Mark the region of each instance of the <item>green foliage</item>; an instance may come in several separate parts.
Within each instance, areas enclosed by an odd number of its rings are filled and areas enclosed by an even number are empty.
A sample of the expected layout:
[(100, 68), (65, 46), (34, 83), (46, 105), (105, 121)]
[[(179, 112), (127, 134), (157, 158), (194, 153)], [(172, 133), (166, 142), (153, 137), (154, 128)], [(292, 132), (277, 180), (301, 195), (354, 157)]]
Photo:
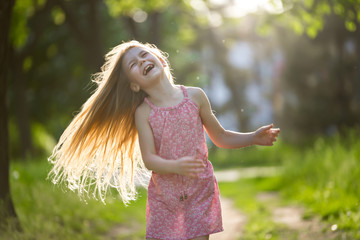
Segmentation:
[(20, 1), (15, 1), (15, 4), (13, 10), (10, 32), (10, 41), (13, 43), (14, 47), (18, 48), (22, 47), (25, 43), (29, 30), (27, 26), (27, 18), (31, 15), (34, 10), (33, 8), (33, 4), (31, 0), (18, 0)]
[[(296, 239), (296, 233), (273, 222), (271, 216), (271, 208), (276, 204), (300, 204), (306, 206), (305, 218), (310, 218), (314, 216), (321, 216), (322, 220), (326, 222), (330, 230), (330, 226), (337, 226), (337, 231), (341, 231), (341, 235), (349, 239), (360, 239), (359, 225), (360, 219), (360, 188), (358, 179), (360, 175), (360, 142), (358, 130), (353, 130), (342, 136), (338, 135), (331, 138), (320, 137), (305, 147), (293, 146), (280, 144), (274, 151), (282, 159), (281, 164), (282, 168), (279, 177), (242, 179), (232, 183), (219, 183), (221, 194), (234, 200), (236, 205), (248, 218), (243, 239), (281, 239), (283, 230), (287, 234), (294, 235), (292, 239)], [(256, 198), (258, 192), (268, 192), (281, 191), (283, 198), (283, 202), (269, 201), (263, 202)], [(248, 153), (248, 159), (254, 159), (262, 154), (258, 154), (253, 150)]]
[(133, 16), (134, 13), (139, 10), (150, 11), (161, 11), (163, 10), (173, 2), (172, 0), (147, 0), (149, 1), (137, 0), (130, 1), (124, 0), (106, 0), (105, 2), (108, 8), (109, 12), (112, 17), (116, 17), (124, 15), (127, 16)]
[(280, 232), (283, 227), (280, 225), (273, 222), (271, 209), (278, 203), (274, 201), (272, 202), (262, 202), (257, 199), (257, 194), (260, 192), (268, 192), (277, 189), (278, 182), (278, 178), (256, 178), (252, 179), (241, 179), (232, 183), (219, 183), (221, 194), (229, 198), (234, 199), (235, 206), (241, 210), (246, 215), (247, 219), (242, 239), (253, 240), (261, 240), (270, 239), (274, 240), (279, 239)]
[[(35, 122), (31, 126), (31, 133), (33, 145), (35, 151), (35, 155), (39, 155), (41, 156), (45, 155), (49, 156), (51, 153), (56, 143), (54, 136), (50, 135), (48, 129), (46, 129), (44, 125)], [(9, 124), (9, 137), (10, 157), (16, 158), (20, 156), (18, 156), (20, 145), (19, 146), (20, 138), (19, 131), (16, 124), (15, 124), (13, 119), (10, 119)]]
[[(108, 50), (124, 41), (130, 40), (135, 38), (140, 41), (155, 43), (163, 50), (170, 53), (171, 63), (175, 65), (179, 83), (183, 83), (188, 79), (196, 83), (196, 77), (201, 76), (196, 66), (200, 65), (199, 56), (196, 51), (192, 51), (189, 47), (196, 39), (198, 34), (193, 27), (196, 22), (192, 17), (194, 12), (185, 2), (169, 0), (133, 1), (115, 1), (111, 0), (90, 2), (84, 1), (75, 1), (17, 0), (14, 7), (11, 31), (11, 44), (15, 49), (13, 59), (19, 60), (11, 65), (9, 73), (9, 86), (10, 116), (15, 119), (12, 129), (21, 124), (30, 126), (34, 123), (39, 123), (57, 139), (69, 123), (72, 117), (90, 95), (95, 86), (90, 84), (90, 75), (100, 70), (100, 65), (104, 63), (103, 56)], [(13, 156), (18, 158), (21, 147), (19, 141), (21, 136), (29, 136), (21, 129), (30, 129), (17, 127), (16, 131), (20, 131), (16, 138), (12, 142), (11, 147), (15, 149)], [(16, 105), (20, 105), (29, 112), (28, 122), (21, 121), (16, 114)], [(147, 14), (147, 18), (143, 23), (134, 22), (133, 15), (140, 10)], [(20, 94), (25, 97), (16, 101), (15, 96)], [(23, 93), (19, 93), (20, 85), (24, 87)], [(17, 84), (12, 80), (17, 77)]]
[(359, 206), (360, 192), (360, 187), (358, 179), (360, 175), (360, 141), (358, 137), (358, 131), (352, 131), (344, 137), (336, 136), (332, 139), (320, 138), (315, 141), (314, 146), (303, 151), (298, 151), (294, 148), (294, 156), (292, 160), (284, 162), (283, 183), (282, 190), (287, 197), (297, 200), (306, 204), (312, 210), (308, 214), (314, 213), (319, 214), (326, 220), (334, 224), (338, 225), (340, 229), (348, 229), (356, 231), (360, 228), (359, 224), (360, 210)]
[(55, 139), (52, 137), (44, 127), (44, 126), (38, 123), (33, 123), (32, 126), (32, 131), (33, 141), (36, 148), (37, 148), (40, 153), (50, 155), (56, 143)]
[(214, 147), (210, 148), (210, 152), (209, 157), (213, 164), (216, 169), (234, 167), (264, 166), (281, 166), (283, 162), (286, 162), (291, 155), (292, 151), (292, 147), (284, 142), (279, 138), (277, 142), (271, 147), (257, 146), (253, 146), (240, 149), (218, 149)]
[(17, 49), (23, 47), (25, 43), (30, 32), (30, 29), (28, 25), (28, 20), (33, 16), (35, 11), (43, 7), (46, 1), (47, 0), (35, 0), (37, 1), (29, 0), (16, 0), (13, 10), (12, 17), (10, 32), (10, 40), (13, 46)]
[(56, 25), (60, 25), (63, 24), (66, 18), (66, 16), (62, 9), (59, 7), (54, 7), (51, 12), (53, 20)]
[[(360, 141), (358, 137), (359, 132), (354, 130), (343, 136), (336, 135), (332, 138), (318, 138), (306, 147), (292, 146), (280, 142), (271, 148), (264, 147), (239, 149), (241, 150), (232, 156), (228, 151), (210, 153), (210, 158), (214, 164), (220, 162), (215, 168), (228, 166), (221, 162), (227, 160), (238, 166), (251, 166), (251, 161), (255, 161), (254, 165), (266, 164), (283, 166), (280, 176), (269, 178), (240, 179), (234, 183), (219, 183), (221, 195), (234, 199), (235, 204), (247, 217), (243, 238), (251, 240), (266, 239), (283, 239), (283, 233), (296, 239), (296, 233), (279, 224), (273, 222), (271, 208), (290, 202), (304, 205), (308, 208), (304, 217), (310, 217), (314, 215), (320, 215), (330, 226), (336, 224), (339, 230), (351, 239), (356, 239), (360, 238), (358, 231), (360, 218), (360, 210), (359, 206), (360, 190), (358, 179), (360, 175)], [(117, 239), (143, 239), (145, 232), (145, 201), (146, 191), (141, 189), (139, 200), (125, 207), (117, 197), (108, 197), (106, 206), (97, 200), (80, 201), (76, 194), (55, 186), (46, 180), (46, 176), (51, 166), (44, 159), (24, 163), (13, 162), (10, 170), (12, 193), (15, 204), (24, 232), (22, 233), (7, 231), (5, 236), (12, 239), (102, 239), (109, 234), (114, 226), (121, 226), (125, 228), (134, 228), (134, 222), (136, 227), (133, 233), (125, 233)], [(285, 202), (279, 201), (260, 201), (257, 197), (258, 192), (273, 192), (280, 191), (285, 198)], [(238, 160), (242, 158), (247, 158), (246, 163)], [(268, 162), (264, 161), (266, 157), (273, 158)], [(241, 151), (247, 152), (243, 155), (238, 155)], [(257, 157), (262, 160), (256, 161)]]
[[(91, 199), (86, 202), (80, 201), (78, 196), (74, 193), (66, 191), (55, 186), (46, 179), (50, 166), (45, 159), (34, 160), (27, 163), (12, 163), (10, 172), (11, 178), (12, 196), (24, 232), (14, 232), (10, 231), (2, 233), (5, 239), (37, 239), (41, 240), (54, 239), (104, 239), (114, 227), (119, 227), (122, 229), (134, 229), (134, 233), (131, 233), (132, 239), (143, 239), (145, 235), (145, 215), (146, 191), (141, 188), (139, 199), (126, 207), (122, 203), (115, 195), (107, 199), (107, 204), (105, 205), (99, 201)], [(127, 231), (122, 232), (120, 231), (117, 239), (128, 239), (128, 235)]]
[(24, 72), (26, 72), (30, 70), (33, 64), (32, 58), (30, 56), (28, 57), (24, 60), (23, 67)]
[(300, 35), (304, 33), (312, 39), (318, 36), (319, 32), (323, 30), (326, 18), (332, 14), (334, 14), (344, 19), (344, 25), (348, 31), (352, 32), (356, 31), (356, 26), (360, 21), (360, 3), (357, 1), (345, 1), (307, 0), (304, 1), (300, 0), (292, 0), (290, 1), (282, 1), (285, 11), (277, 16), (276, 15), (277, 21), (290, 28), (296, 33)]

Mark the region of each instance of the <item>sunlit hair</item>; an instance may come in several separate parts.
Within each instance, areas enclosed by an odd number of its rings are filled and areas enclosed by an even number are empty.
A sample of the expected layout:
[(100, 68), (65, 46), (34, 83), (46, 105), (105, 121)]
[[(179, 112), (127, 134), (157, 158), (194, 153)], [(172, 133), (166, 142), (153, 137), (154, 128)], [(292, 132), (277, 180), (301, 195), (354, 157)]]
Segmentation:
[(97, 84), (97, 88), (87, 101), (83, 105), (80, 112), (73, 119), (60, 138), (48, 160), (54, 165), (48, 176), (55, 184), (65, 182), (70, 189), (77, 192), (82, 197), (91, 193), (95, 198), (99, 197), (104, 203), (107, 192), (111, 187), (116, 188), (125, 204), (132, 200), (136, 199), (137, 194), (135, 183), (146, 185), (149, 174), (141, 158), (137, 140), (138, 134), (135, 124), (134, 115), (135, 110), (144, 100), (146, 93), (142, 91), (136, 93), (130, 90), (130, 83), (123, 71), (122, 64), (124, 56), (128, 50), (135, 47), (144, 48), (167, 62), (165, 72), (172, 83), (173, 81), (166, 55), (153, 45), (145, 44), (135, 41), (130, 41), (118, 45), (105, 55), (105, 62), (100, 72), (93, 75), (92, 80)]

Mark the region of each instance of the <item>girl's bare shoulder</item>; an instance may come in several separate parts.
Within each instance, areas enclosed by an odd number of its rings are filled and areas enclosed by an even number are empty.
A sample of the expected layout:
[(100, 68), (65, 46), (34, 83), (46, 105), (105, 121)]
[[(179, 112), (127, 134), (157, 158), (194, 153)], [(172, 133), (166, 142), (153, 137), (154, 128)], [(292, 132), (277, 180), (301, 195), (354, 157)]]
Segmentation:
[(142, 119), (147, 120), (149, 115), (151, 111), (151, 108), (145, 101), (142, 103), (136, 108), (135, 113), (135, 119)]
[(207, 97), (205, 93), (202, 88), (196, 87), (186, 87), (188, 94), (189, 98), (191, 99), (200, 106), (205, 102), (203, 101), (207, 101)]

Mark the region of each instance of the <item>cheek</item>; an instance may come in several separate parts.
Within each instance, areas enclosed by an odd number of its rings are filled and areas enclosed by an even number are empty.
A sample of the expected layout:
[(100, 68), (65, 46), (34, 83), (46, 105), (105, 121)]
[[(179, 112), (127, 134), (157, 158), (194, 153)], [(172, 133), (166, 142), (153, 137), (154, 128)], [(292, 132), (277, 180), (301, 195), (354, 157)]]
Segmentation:
[(139, 78), (141, 77), (137, 68), (134, 68), (130, 71), (128, 71), (127, 76), (128, 81), (131, 82), (137, 83), (139, 82)]
[(124, 68), (122, 72), (128, 80), (131, 80), (134, 76), (134, 72), (135, 74), (134, 68), (130, 69), (128, 69), (124, 70)]

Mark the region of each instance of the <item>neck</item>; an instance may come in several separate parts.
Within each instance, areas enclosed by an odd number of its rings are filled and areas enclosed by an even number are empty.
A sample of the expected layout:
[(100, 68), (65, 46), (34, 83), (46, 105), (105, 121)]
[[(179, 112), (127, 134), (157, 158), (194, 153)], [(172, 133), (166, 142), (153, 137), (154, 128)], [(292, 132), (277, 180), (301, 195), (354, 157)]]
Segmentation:
[(148, 88), (143, 90), (148, 94), (150, 100), (153, 102), (162, 102), (172, 98), (175, 94), (177, 91), (177, 89), (174, 84), (173, 85), (167, 77), (166, 77), (162, 79), (162, 80)]

